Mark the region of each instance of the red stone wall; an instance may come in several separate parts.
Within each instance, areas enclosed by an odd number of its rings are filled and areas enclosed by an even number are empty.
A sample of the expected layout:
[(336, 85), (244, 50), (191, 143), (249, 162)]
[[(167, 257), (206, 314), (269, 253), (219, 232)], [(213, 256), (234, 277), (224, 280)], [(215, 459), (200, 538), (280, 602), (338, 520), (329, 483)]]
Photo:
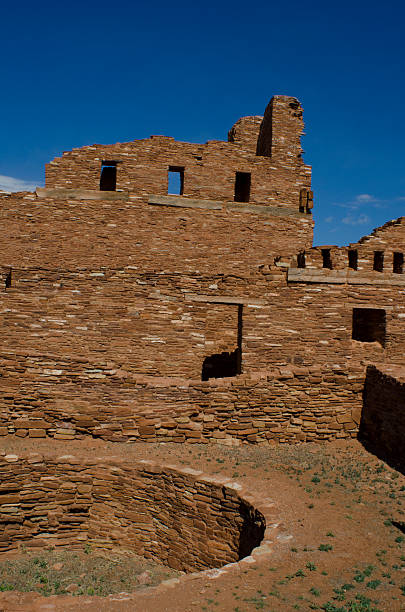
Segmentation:
[(297, 247), (305, 249), (311, 247), (313, 222), (311, 216), (293, 211), (295, 215), (277, 216), (251, 205), (237, 205), (216, 210), (191, 208), (185, 198), (180, 198), (183, 207), (148, 204), (148, 199), (135, 197), (109, 201), (104, 200), (72, 199), (67, 191), (62, 198), (44, 198), (29, 194), (0, 195), (0, 204), (2, 208), (3, 230), (0, 246), (0, 264), (5, 267), (22, 268), (37, 268), (60, 271), (90, 270), (97, 272), (104, 268), (111, 271), (126, 266), (134, 266), (134, 270), (154, 273), (183, 272), (205, 273), (233, 274), (237, 276), (253, 273), (255, 268), (282, 252), (294, 253)]
[[(329, 364), (307, 368), (297, 366), (225, 379), (212, 379), (206, 382), (198, 380), (137, 376), (129, 377), (100, 364), (92, 370), (79, 360), (57, 365), (61, 369), (55, 369), (50, 356), (47, 361), (33, 356), (28, 359), (21, 356), (17, 364), (10, 360), (8, 373), (0, 380), (0, 435), (16, 435), (22, 437), (53, 437), (66, 440), (91, 435), (114, 441), (138, 440), (147, 441), (196, 442), (220, 442), (232, 445), (243, 442), (256, 443), (288, 443), (356, 437), (360, 418), (364, 377), (363, 371), (342, 368)], [(3, 356), (2, 369), (6, 373), (6, 360)]]
[[(295, 97), (275, 96), (263, 117), (244, 117), (232, 127), (228, 142), (213, 141), (203, 145), (180, 143), (163, 136), (129, 143), (73, 149), (47, 166), (47, 190), (0, 196), (3, 220), (0, 247), (0, 321), (4, 330), (0, 344), (1, 433), (18, 431), (20, 435), (73, 435), (92, 434), (114, 439), (167, 437), (174, 440), (289, 441), (355, 436), (358, 422), (359, 388), (367, 363), (402, 363), (405, 343), (403, 294), (405, 277), (392, 271), (393, 252), (405, 252), (404, 218), (386, 224), (352, 246), (358, 250), (358, 270), (348, 269), (347, 248), (331, 247), (332, 270), (323, 268), (321, 247), (311, 249), (313, 220), (309, 210), (299, 212), (300, 192), (310, 190), (310, 168), (303, 163), (300, 139), (303, 128), (302, 109)], [(353, 308), (385, 309), (386, 331), (384, 342), (365, 342), (352, 339)], [(228, 380), (200, 382), (204, 360), (214, 354), (233, 351), (241, 345), (243, 375)], [(117, 192), (99, 192), (100, 163), (106, 159), (119, 161)], [(242, 204), (233, 202), (235, 172), (252, 172), (251, 202)], [(167, 170), (171, 166), (185, 166), (184, 196), (167, 196)], [(384, 272), (372, 270), (374, 250), (386, 251)], [(298, 268), (297, 253), (305, 251), (306, 268)], [(162, 412), (170, 415), (171, 426), (160, 423)], [(68, 405), (73, 397), (78, 407)]]
[[(63, 363), (81, 359), (91, 372), (107, 362), (110, 368), (132, 374), (199, 379), (204, 359), (212, 354), (235, 350), (238, 342), (238, 304), (242, 305), (242, 368), (245, 373), (267, 371), (269, 367), (293, 364), (308, 367), (334, 362), (344, 368), (349, 360), (353, 367), (362, 367), (369, 362), (402, 362), (405, 339), (403, 324), (402, 286), (337, 284), (322, 282), (286, 282), (285, 271), (280, 274), (265, 269), (253, 275), (224, 275), (140, 273), (130, 267), (115, 270), (107, 269), (50, 272), (42, 270), (12, 270), (12, 287), (0, 294), (0, 320), (7, 333), (1, 337), (1, 355), (17, 355), (52, 356), (53, 369), (64, 369)], [(352, 341), (352, 308), (363, 306), (385, 309), (386, 313), (386, 343)], [(3, 267), (3, 279), (9, 269)], [(222, 299), (232, 303), (217, 303)]]
[[(254, 203), (298, 210), (300, 189), (306, 188), (310, 189), (311, 169), (303, 163), (300, 139), (303, 129), (302, 109), (297, 99), (284, 96), (275, 96), (266, 110), (263, 123), (271, 127), (260, 131), (259, 141), (257, 141), (259, 129), (257, 118), (242, 118), (230, 131), (229, 142), (209, 141), (205, 145), (179, 142), (170, 137), (153, 136), (149, 139), (111, 145), (95, 145), (74, 149), (46, 165), (46, 188), (82, 188), (90, 190), (99, 190), (101, 164), (103, 160), (117, 160), (117, 189), (136, 194), (136, 198), (145, 198), (151, 194), (164, 195), (168, 192), (168, 170), (170, 166), (184, 168), (184, 197), (234, 202), (235, 172), (248, 172), (252, 174), (250, 201)], [(262, 143), (257, 150), (254, 141)]]
[(84, 461), (71, 456), (54, 457), (3, 455), (0, 459), (0, 520), (3, 528), (0, 538), (0, 552), (16, 548), (22, 544), (33, 547), (54, 546), (82, 546), (86, 543), (105, 549), (116, 547), (133, 551), (143, 556), (160, 560), (164, 564), (179, 570), (188, 571), (217, 567), (233, 562), (250, 553), (262, 540), (266, 524), (264, 516), (249, 503), (239, 496), (237, 487), (211, 478), (202, 478), (201, 474), (190, 469), (181, 471), (169, 466), (162, 467), (147, 461), (130, 464), (111, 458)]

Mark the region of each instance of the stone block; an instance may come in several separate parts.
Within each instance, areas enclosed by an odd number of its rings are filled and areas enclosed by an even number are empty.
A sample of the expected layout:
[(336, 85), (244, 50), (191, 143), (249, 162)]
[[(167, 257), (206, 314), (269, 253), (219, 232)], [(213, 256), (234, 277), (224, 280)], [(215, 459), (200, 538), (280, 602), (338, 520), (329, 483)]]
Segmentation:
[(31, 430), (30, 428), (28, 434), (30, 438), (42, 438), (46, 437), (46, 431), (43, 429), (36, 428), (32, 428)]

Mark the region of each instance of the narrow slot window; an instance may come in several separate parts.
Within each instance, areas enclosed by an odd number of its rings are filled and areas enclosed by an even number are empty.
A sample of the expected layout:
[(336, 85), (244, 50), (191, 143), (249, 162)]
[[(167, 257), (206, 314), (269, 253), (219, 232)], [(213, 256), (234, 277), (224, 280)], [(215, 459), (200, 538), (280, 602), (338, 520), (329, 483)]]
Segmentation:
[(115, 161), (106, 160), (102, 162), (100, 178), (100, 191), (116, 191), (117, 173), (117, 162)]
[(383, 348), (384, 347), (386, 334), (386, 313), (385, 309), (359, 308), (353, 308), (352, 329), (352, 339), (363, 342), (379, 342)]
[(322, 258), (323, 268), (330, 269), (332, 269), (332, 265), (331, 254), (330, 249), (323, 249), (321, 250), (322, 254)]
[(12, 283), (12, 270), (10, 267), (10, 269), (6, 276), (5, 281), (5, 289), (7, 289), (11, 287)]
[(169, 166), (168, 175), (168, 194), (173, 195), (183, 195), (184, 189), (184, 167)]
[(356, 250), (349, 250), (348, 253), (348, 264), (350, 269), (357, 270), (358, 268), (358, 251)]
[(381, 272), (383, 271), (384, 263), (384, 252), (382, 251), (376, 251), (374, 252), (374, 256), (373, 269), (376, 271)]
[(403, 270), (404, 256), (402, 252), (394, 252), (393, 255), (393, 272), (397, 274), (402, 274)]
[(299, 252), (297, 256), (297, 267), (300, 268), (305, 268), (306, 266), (305, 252)]
[(236, 172), (235, 179), (235, 185), (234, 202), (249, 202), (250, 198), (251, 178), (251, 174), (243, 172)]

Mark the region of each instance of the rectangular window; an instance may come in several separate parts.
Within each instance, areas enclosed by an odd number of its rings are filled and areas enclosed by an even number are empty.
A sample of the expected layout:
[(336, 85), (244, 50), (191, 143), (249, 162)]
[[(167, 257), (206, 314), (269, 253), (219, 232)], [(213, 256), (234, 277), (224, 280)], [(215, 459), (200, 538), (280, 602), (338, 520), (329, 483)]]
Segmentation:
[(403, 267), (404, 257), (402, 252), (394, 252), (393, 255), (393, 272), (397, 274), (402, 274), (403, 272)]
[(332, 263), (330, 249), (323, 249), (321, 250), (322, 254), (323, 268), (332, 269)]
[(374, 254), (374, 258), (373, 269), (376, 271), (381, 272), (383, 271), (384, 263), (384, 252), (382, 251), (375, 251)]
[(348, 251), (348, 264), (350, 269), (357, 270), (358, 268), (358, 251), (353, 249)]
[(234, 202), (249, 202), (250, 198), (251, 178), (251, 174), (243, 172), (236, 172), (235, 179), (235, 183)]
[(305, 252), (299, 252), (297, 256), (297, 267), (300, 268), (304, 268), (306, 267)]
[(353, 308), (352, 327), (352, 339), (363, 342), (379, 342), (383, 348), (385, 344), (386, 328), (386, 313), (384, 309), (362, 308)]
[(174, 166), (169, 166), (168, 175), (168, 194), (175, 195), (183, 195), (184, 189), (184, 167)]
[(100, 191), (116, 191), (117, 171), (117, 162), (110, 160), (104, 160), (102, 162), (100, 178)]

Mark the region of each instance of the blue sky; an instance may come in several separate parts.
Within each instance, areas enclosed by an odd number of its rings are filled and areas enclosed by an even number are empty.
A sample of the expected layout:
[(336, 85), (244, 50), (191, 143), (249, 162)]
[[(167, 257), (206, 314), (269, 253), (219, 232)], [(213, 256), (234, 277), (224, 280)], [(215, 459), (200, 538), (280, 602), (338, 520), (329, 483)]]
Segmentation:
[(2, 5), (0, 128), (0, 184), (13, 188), (44, 183), (44, 164), (64, 150), (92, 143), (110, 143), (163, 134), (187, 141), (203, 142), (209, 139), (226, 139), (227, 130), (242, 115), (261, 114), (273, 93), (297, 96), (303, 103), (307, 134), (304, 139), (305, 161), (313, 166), (313, 187), (315, 196), (316, 244), (347, 244), (388, 220), (405, 214), (405, 64), (404, 41), (405, 3), (399, 0), (376, 4), (366, 0), (265, 2), (215, 1), (166, 3), (123, 0), (119, 3), (71, 0), (68, 4), (45, 1), (38, 3), (21, 1)]

